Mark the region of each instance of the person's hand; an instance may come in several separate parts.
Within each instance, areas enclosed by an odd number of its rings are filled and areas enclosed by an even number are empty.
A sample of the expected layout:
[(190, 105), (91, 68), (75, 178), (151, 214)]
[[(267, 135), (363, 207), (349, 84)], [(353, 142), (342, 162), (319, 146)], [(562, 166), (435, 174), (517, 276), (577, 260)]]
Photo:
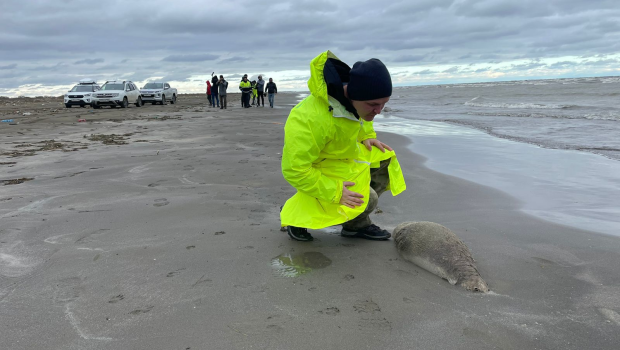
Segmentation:
[(391, 147), (384, 143), (376, 139), (367, 139), (363, 141), (363, 143), (370, 152), (373, 146), (377, 147), (378, 148), (379, 148), (384, 154), (386, 149), (390, 151), (394, 151)]
[(345, 181), (343, 184), (343, 189), (342, 196), (339, 203), (353, 209), (358, 206), (360, 206), (365, 202), (360, 198), (363, 198), (363, 195), (349, 190), (348, 187), (356, 185), (352, 182)]

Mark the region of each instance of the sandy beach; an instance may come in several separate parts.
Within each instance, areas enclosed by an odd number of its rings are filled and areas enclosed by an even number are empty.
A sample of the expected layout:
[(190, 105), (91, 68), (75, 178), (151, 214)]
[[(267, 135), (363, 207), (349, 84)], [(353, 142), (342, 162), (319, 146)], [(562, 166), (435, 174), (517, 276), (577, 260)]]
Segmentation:
[(64, 108), (60, 98), (0, 99), (0, 117), (20, 123), (0, 125), (0, 329), (3, 349), (574, 349), (616, 349), (620, 341), (620, 238), (544, 221), (521, 211), (521, 203), (506, 193), (428, 169), (424, 158), (407, 150), (409, 139), (393, 133), (379, 133), (379, 138), (396, 149), (409, 189), (399, 196), (382, 195), (374, 222), (390, 230), (403, 221), (434, 221), (451, 229), (468, 245), (492, 293), (480, 294), (469, 293), (399, 258), (392, 241), (377, 242), (339, 237), (338, 226), (314, 232), (314, 242), (296, 242), (280, 231), (278, 208), (295, 192), (280, 175), (283, 128), (288, 112), (298, 99), (297, 93), (278, 93), (275, 107), (240, 109), (238, 94), (229, 94), (229, 109), (208, 108), (205, 95), (181, 95), (175, 105), (134, 107), (119, 109)]

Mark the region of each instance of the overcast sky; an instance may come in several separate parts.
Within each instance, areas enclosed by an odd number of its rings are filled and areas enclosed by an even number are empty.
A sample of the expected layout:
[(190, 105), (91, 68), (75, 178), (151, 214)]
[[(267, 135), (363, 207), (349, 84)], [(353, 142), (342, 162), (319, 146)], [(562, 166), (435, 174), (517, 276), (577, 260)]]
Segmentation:
[(213, 71), (237, 82), (242, 74), (272, 76), (280, 89), (305, 90), (310, 60), (328, 48), (350, 65), (359, 60), (379, 57), (388, 67), (396, 85), (409, 85), (586, 76), (620, 75), (620, 4), (618, 0), (418, 0), (396, 1), (356, 0), (228, 0), (224, 1), (126, 0), (0, 0), (0, 96), (60, 95), (80, 79), (89, 77), (101, 82), (116, 78), (132, 80), (140, 85), (149, 80), (167, 80), (184, 92), (203, 92), (206, 79)]

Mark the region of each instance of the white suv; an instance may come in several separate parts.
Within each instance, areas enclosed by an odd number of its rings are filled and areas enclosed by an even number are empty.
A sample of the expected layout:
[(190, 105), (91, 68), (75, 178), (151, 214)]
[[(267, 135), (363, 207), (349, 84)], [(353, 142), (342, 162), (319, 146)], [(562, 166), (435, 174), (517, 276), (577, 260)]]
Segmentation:
[(109, 106), (112, 108), (119, 106), (122, 108), (128, 108), (129, 103), (133, 103), (138, 107), (142, 106), (143, 104), (140, 92), (133, 82), (129, 81), (107, 81), (101, 88), (101, 89), (92, 95), (92, 107), (97, 109), (103, 106)]
[(64, 95), (64, 103), (66, 108), (70, 108), (74, 105), (79, 105), (80, 107), (84, 107), (87, 105), (91, 105), (91, 95), (100, 89), (100, 87), (94, 80), (90, 79), (84, 79), (79, 81), (78, 85), (75, 85), (68, 93)]

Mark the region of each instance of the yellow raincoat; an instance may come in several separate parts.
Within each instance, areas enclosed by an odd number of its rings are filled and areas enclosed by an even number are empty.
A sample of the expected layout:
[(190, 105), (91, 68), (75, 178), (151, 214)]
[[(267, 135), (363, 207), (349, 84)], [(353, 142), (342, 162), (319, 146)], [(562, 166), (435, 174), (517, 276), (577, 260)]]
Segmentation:
[[(332, 52), (326, 51), (311, 61), (311, 77), (308, 82), (311, 94), (292, 109), (285, 126), (285, 139), (282, 157), (282, 172), (285, 179), (297, 189), (297, 193), (287, 201), (281, 212), (281, 225), (315, 229), (341, 224), (358, 216), (366, 209), (370, 188), (370, 168), (377, 168), (382, 160), (391, 159), (388, 169), (390, 183), (389, 188), (394, 196), (405, 190), (406, 186), (399, 163), (393, 151), (382, 152), (374, 146), (370, 152), (361, 142), (376, 136), (371, 122), (366, 122), (352, 113), (340, 102), (344, 98), (342, 86), (342, 74), (346, 75), (344, 82), (348, 80), (349, 67), (338, 59)], [(353, 209), (339, 204), (342, 194), (344, 180), (356, 183), (350, 190), (363, 195), (364, 204)]]
[(252, 89), (252, 95), (253, 97), (257, 97), (258, 93), (257, 95), (257, 87), (256, 83), (252, 83), (251, 85)]

